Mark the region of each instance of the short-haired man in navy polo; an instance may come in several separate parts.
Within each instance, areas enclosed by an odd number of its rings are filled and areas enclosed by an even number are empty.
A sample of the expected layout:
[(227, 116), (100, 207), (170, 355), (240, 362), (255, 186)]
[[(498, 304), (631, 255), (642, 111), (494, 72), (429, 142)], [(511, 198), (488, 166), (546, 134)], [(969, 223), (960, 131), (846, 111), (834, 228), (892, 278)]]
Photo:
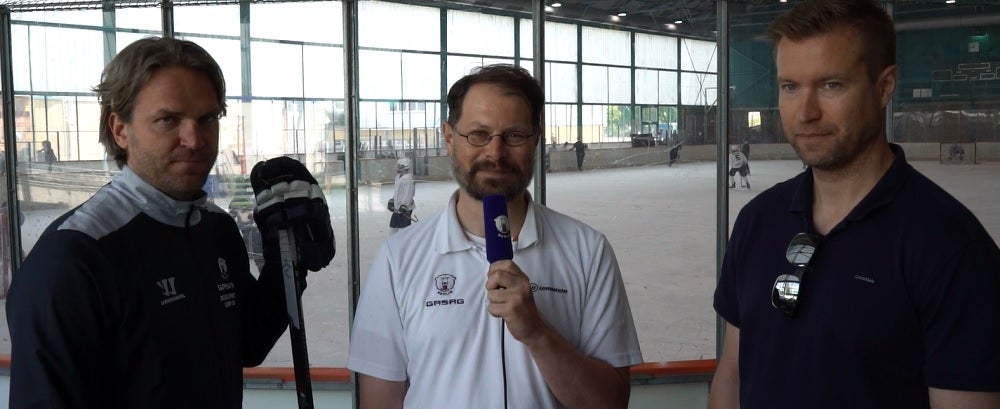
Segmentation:
[(739, 214), (725, 256), (714, 304), (717, 311), (727, 322), (724, 344), (709, 396), (709, 408), (1000, 408), (1000, 255), (1000, 249), (971, 211), (907, 163), (901, 147), (887, 142), (884, 116), (897, 82), (893, 25), (887, 13), (871, 0), (807, 0), (772, 22), (770, 33), (775, 47), (781, 118), (786, 137), (808, 170), (758, 195)]

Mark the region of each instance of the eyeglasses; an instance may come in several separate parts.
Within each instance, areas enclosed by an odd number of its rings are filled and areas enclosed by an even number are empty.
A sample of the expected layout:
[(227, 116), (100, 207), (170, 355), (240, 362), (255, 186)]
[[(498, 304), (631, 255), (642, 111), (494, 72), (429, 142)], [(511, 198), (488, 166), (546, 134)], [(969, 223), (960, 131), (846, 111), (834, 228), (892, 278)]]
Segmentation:
[(467, 139), (472, 146), (481, 147), (488, 145), (494, 137), (500, 136), (506, 146), (518, 146), (522, 145), (534, 135), (532, 134), (516, 131), (507, 132), (500, 134), (491, 134), (483, 130), (474, 130), (465, 135), (453, 127), (452, 128), (457, 134)]
[(773, 306), (790, 317), (794, 316), (799, 299), (800, 287), (805, 273), (808, 269), (811, 260), (818, 247), (819, 236), (809, 233), (798, 233), (791, 241), (786, 251), (786, 259), (796, 268), (792, 274), (781, 274), (775, 280), (771, 296), (771, 301)]

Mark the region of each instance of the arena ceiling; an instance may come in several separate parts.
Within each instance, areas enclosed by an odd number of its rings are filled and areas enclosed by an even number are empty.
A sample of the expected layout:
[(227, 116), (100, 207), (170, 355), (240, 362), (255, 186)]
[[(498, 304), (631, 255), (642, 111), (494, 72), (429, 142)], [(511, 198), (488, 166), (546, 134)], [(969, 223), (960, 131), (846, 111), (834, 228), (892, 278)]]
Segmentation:
[[(712, 39), (716, 37), (718, 0), (544, 0), (547, 18), (553, 21), (579, 22), (632, 29), (648, 32)], [(951, 4), (946, 4), (945, 0), (890, 0), (898, 27), (940, 27), (1000, 24), (1000, 0), (956, 0)], [(214, 4), (236, 4), (240, 0), (0, 0), (0, 6), (16, 12), (23, 11), (84, 9), (101, 8), (103, 4), (112, 3), (119, 7), (154, 7), (164, 4), (185, 5)], [(731, 0), (727, 2), (731, 27), (765, 25), (796, 0)], [(395, 2), (433, 6), (445, 6), (459, 9), (529, 16), (535, 0), (384, 0)], [(283, 0), (243, 0), (252, 3), (279, 3)]]

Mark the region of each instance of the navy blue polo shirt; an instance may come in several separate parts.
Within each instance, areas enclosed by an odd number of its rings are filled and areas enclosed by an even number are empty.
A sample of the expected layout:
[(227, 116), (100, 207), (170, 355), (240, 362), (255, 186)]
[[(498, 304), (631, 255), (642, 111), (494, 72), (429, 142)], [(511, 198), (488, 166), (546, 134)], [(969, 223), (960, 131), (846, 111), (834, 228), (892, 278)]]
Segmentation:
[(1000, 250), (974, 215), (963, 205), (907, 163), (901, 147), (892, 144), (895, 161), (870, 193), (821, 240), (802, 283), (796, 317), (790, 318), (771, 305), (770, 294), (776, 277), (796, 269), (784, 258), (787, 245), (797, 232), (815, 232), (812, 223), (813, 182), (811, 169), (758, 195), (740, 211), (726, 252), (714, 302), (718, 314), (740, 330), (739, 360), (741, 408), (929, 408), (927, 388), (1000, 392)]

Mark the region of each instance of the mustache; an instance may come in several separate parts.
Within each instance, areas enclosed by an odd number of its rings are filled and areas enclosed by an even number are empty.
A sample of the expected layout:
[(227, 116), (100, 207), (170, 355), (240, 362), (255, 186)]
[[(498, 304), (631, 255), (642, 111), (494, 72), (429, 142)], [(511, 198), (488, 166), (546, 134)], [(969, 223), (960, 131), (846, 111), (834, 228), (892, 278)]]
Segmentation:
[(494, 162), (482, 161), (473, 163), (470, 169), (470, 173), (475, 173), (481, 170), (495, 170), (507, 172), (517, 172), (518, 169), (505, 160), (501, 160)]

